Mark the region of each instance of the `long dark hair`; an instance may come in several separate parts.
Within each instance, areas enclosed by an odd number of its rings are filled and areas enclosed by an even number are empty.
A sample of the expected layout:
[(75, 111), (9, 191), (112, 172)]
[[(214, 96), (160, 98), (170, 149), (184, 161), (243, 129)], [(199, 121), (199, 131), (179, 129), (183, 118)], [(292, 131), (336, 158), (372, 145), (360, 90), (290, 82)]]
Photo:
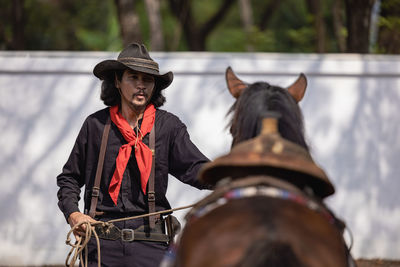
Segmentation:
[(252, 138), (260, 134), (262, 118), (269, 112), (276, 112), (280, 115), (278, 127), (282, 137), (300, 145), (308, 150), (308, 146), (305, 141), (304, 134), (303, 117), (300, 109), (294, 98), (290, 94), (287, 90), (277, 86), (272, 86), (265, 82), (258, 82), (248, 86), (233, 105), (227, 114), (234, 113), (229, 126), (233, 139), (232, 146), (238, 143)]
[[(119, 91), (115, 85), (115, 76), (120, 81), (121, 81), (124, 70), (116, 70), (105, 77), (102, 83), (101, 88), (101, 93), (100, 98), (106, 106), (111, 106), (120, 105), (121, 97)], [(158, 84), (158, 80), (155, 76), (155, 86), (154, 91), (152, 97), (150, 101), (156, 108), (160, 107), (166, 102), (166, 98), (162, 94), (162, 90)]]

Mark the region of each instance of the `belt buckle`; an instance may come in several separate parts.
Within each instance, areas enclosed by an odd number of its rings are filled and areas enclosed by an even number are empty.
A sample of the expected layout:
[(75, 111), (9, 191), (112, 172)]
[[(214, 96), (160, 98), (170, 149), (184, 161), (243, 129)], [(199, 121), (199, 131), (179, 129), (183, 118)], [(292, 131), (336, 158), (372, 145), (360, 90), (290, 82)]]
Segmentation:
[(122, 229), (121, 232), (121, 240), (124, 241), (129, 242), (134, 241), (134, 230), (130, 229)]

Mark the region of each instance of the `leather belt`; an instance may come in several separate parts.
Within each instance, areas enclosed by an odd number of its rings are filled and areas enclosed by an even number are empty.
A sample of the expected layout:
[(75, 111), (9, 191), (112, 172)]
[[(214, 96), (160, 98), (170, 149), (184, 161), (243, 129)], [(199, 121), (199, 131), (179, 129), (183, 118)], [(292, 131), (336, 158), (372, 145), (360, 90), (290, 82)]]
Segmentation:
[(125, 242), (140, 241), (165, 242), (169, 242), (169, 236), (162, 233), (161, 226), (151, 230), (152, 231), (145, 231), (145, 226), (141, 226), (136, 229), (120, 229), (112, 224), (105, 224), (103, 225), (96, 225), (95, 228), (97, 234), (99, 238), (103, 239), (112, 240), (116, 240), (120, 239), (120, 240)]

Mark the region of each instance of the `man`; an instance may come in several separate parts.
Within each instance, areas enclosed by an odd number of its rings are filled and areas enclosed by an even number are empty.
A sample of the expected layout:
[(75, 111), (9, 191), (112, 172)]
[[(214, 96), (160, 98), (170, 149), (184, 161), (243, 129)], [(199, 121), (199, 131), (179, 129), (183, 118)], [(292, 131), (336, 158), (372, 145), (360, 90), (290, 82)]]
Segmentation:
[[(208, 160), (191, 141), (184, 124), (174, 115), (158, 108), (164, 104), (165, 98), (162, 94), (162, 90), (168, 87), (174, 78), (172, 72), (160, 75), (158, 65), (149, 55), (144, 45), (133, 43), (120, 53), (117, 60), (105, 60), (96, 65), (93, 71), (95, 76), (102, 80), (101, 98), (107, 107), (89, 116), (84, 122), (68, 160), (65, 165), (61, 174), (57, 177), (59, 206), (71, 227), (86, 221), (93, 222), (97, 220), (104, 221), (144, 214), (151, 212), (151, 202), (154, 210), (159, 211), (170, 209), (170, 205), (165, 195), (167, 190), (168, 172), (183, 182), (200, 189), (210, 188), (196, 179), (197, 172)], [(141, 219), (121, 221), (114, 224), (121, 230), (111, 237), (107, 232), (100, 235), (101, 251), (101, 263), (105, 266), (158, 266), (167, 247), (161, 218), (150, 219), (146, 217)], [(96, 242), (93, 237), (88, 244), (89, 265), (98, 265)], [(108, 122), (110, 126), (106, 142), (104, 161), (99, 156), (104, 130)], [(80, 213), (78, 205), (81, 186), (85, 186), (84, 203), (86, 213)], [(103, 163), (98, 193), (94, 187), (96, 174), (99, 162)], [(150, 148), (150, 133), (155, 129), (154, 158)], [(76, 236), (82, 235), (85, 230), (83, 225), (75, 231)], [(153, 178), (149, 175), (154, 167)], [(155, 157), (155, 167), (151, 166)], [(97, 204), (91, 204), (93, 198)], [(87, 215), (90, 209), (91, 217)]]

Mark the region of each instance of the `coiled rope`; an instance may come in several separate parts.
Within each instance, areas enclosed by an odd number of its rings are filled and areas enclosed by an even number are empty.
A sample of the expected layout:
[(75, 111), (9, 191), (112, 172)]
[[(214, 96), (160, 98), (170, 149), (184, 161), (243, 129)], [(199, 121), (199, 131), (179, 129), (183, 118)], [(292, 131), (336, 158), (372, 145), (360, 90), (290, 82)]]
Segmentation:
[[(67, 245), (72, 246), (68, 254), (65, 262), (65, 266), (70, 267), (74, 267), (77, 260), (79, 259), (82, 267), (88, 267), (88, 251), (86, 247), (93, 234), (94, 238), (95, 236), (98, 255), (98, 267), (101, 267), (101, 260), (100, 241), (98, 235), (95, 230), (95, 225), (101, 225), (106, 226), (112, 223), (122, 221), (130, 220), (147, 217), (154, 215), (159, 215), (185, 209), (191, 208), (196, 204), (191, 204), (193, 205), (189, 205), (171, 209), (129, 217), (115, 219), (103, 222), (104, 221), (99, 221), (93, 222), (85, 221), (77, 224), (73, 226), (67, 234), (66, 243)], [(83, 225), (85, 226), (85, 234), (81, 236), (76, 237), (75, 243), (72, 243), (71, 234)]]

